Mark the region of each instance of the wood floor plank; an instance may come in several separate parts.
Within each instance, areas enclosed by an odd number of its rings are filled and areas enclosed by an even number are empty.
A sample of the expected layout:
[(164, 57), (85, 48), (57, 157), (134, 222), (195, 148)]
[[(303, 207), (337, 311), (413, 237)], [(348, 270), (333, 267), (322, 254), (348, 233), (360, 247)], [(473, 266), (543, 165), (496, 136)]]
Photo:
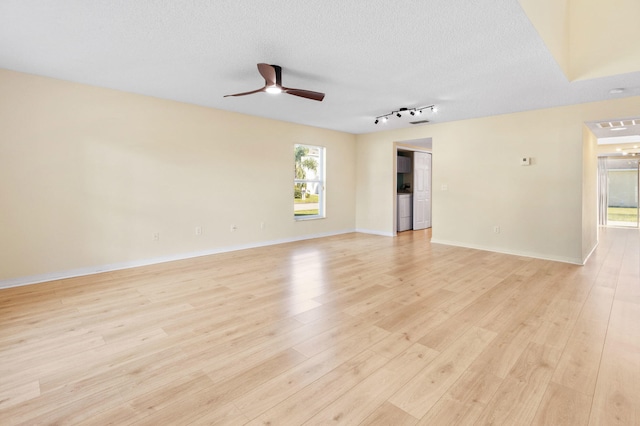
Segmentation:
[(239, 408), (250, 418), (254, 418), (276, 405), (279, 401), (292, 395), (354, 357), (362, 352), (362, 348), (378, 341), (389, 333), (375, 327), (372, 327), (348, 339), (338, 342), (332, 347), (312, 357), (281, 375), (272, 379), (248, 392), (233, 401), (235, 405)]
[(640, 326), (640, 305), (633, 303), (614, 300), (600, 367), (593, 400), (593, 406), (589, 424), (594, 425), (604, 424), (611, 425), (623, 425), (640, 424), (640, 404), (638, 404), (638, 395), (640, 395)]
[(39, 383), (38, 381), (31, 381), (15, 386), (3, 386), (4, 389), (0, 388), (0, 411), (15, 405), (21, 402), (30, 400), (41, 395)]
[(160, 353), (174, 354), (171, 350), (175, 350), (175, 344), (178, 340), (174, 338), (161, 336), (158, 338), (144, 339), (140, 341), (136, 339), (129, 342), (107, 345), (91, 350), (82, 352), (60, 359), (54, 358), (43, 360), (25, 371), (30, 375), (39, 378), (41, 390), (45, 392), (51, 392), (60, 389), (71, 383), (76, 383), (91, 377), (119, 373), (122, 366), (135, 365), (136, 362), (144, 364), (148, 358)]
[[(466, 292), (457, 297), (455, 302), (463, 302), (448, 305), (446, 309), (439, 310), (440, 315), (431, 319), (429, 327), (423, 330), (427, 331), (419, 341), (423, 344), (438, 350), (445, 348), (462, 335), (498, 306), (502, 306), (502, 301), (515, 291), (517, 281), (508, 279), (492, 283), (484, 293), (480, 294)], [(480, 288), (486, 288), (481, 280)]]
[(524, 425), (529, 424), (533, 421), (539, 405), (543, 398), (560, 355), (557, 349), (530, 342), (519, 360), (503, 381), (491, 400), (483, 411), (476, 423), (481, 424)]
[(69, 392), (52, 394), (42, 394), (37, 397), (13, 406), (0, 412), (0, 424), (7, 425), (30, 424), (54, 424), (58, 423), (79, 424), (85, 420), (97, 415), (103, 411), (122, 405), (125, 401), (121, 398), (117, 388), (110, 387), (105, 389), (94, 389), (88, 392), (83, 392), (79, 395), (73, 395)]
[[(618, 279), (617, 283), (616, 292), (616, 299), (625, 302), (630, 302), (640, 306), (640, 285), (637, 284), (640, 282), (640, 275), (636, 274), (632, 274), (624, 275), (621, 274)], [(638, 261), (640, 264), (640, 259)]]
[(423, 417), (459, 378), (473, 361), (495, 337), (496, 333), (479, 328), (473, 327), (454, 343), (436, 357), (432, 363), (420, 371), (416, 372), (411, 380), (388, 400), (403, 410), (417, 418)]
[(579, 303), (564, 299), (555, 299), (550, 302), (545, 312), (541, 315), (541, 324), (537, 329), (535, 336), (533, 336), (532, 341), (537, 343), (562, 349), (566, 346), (569, 337), (573, 330), (583, 305)]
[(541, 321), (529, 318), (529, 315), (525, 314), (522, 318), (512, 324), (509, 328), (498, 333), (492, 345), (486, 348), (474, 361), (469, 368), (474, 371), (487, 371), (499, 378), (504, 379), (521, 357), (522, 353), (526, 350), (528, 343), (532, 340)]
[(337, 423), (348, 425), (356, 425), (361, 423), (387, 401), (391, 395), (406, 384), (415, 373), (428, 365), (439, 353), (419, 344), (414, 344), (404, 352), (370, 375), (305, 423), (305, 425), (323, 425)]
[(388, 362), (388, 359), (367, 350), (362, 352), (298, 391), (283, 401), (275, 405), (248, 424), (249, 426), (274, 425), (285, 422), (292, 424), (302, 424), (356, 385)]
[(11, 340), (20, 339), (41, 338), (49, 333), (57, 333), (61, 330), (78, 327), (82, 324), (78, 311), (74, 308), (64, 307), (53, 309), (47, 309), (41, 313), (39, 310), (34, 311), (29, 307), (25, 307), (22, 312), (16, 313), (0, 313), (0, 319), (3, 325), (0, 329), (0, 342), (10, 344)]
[[(395, 314), (388, 315), (384, 318), (375, 324), (380, 327), (392, 332), (397, 332), (403, 330), (423, 318), (424, 314), (427, 310), (426, 306), (430, 306), (433, 308), (451, 299), (458, 294), (446, 290), (436, 289), (426, 296), (419, 299), (410, 304), (400, 302), (396, 300), (392, 301), (404, 305), (404, 308), (397, 310)], [(431, 308), (430, 312), (436, 311)]]
[(180, 376), (174, 381), (169, 383), (165, 386), (153, 390), (137, 397), (128, 402), (127, 406), (133, 413), (133, 417), (141, 419), (151, 414), (159, 411), (172, 404), (178, 399), (193, 398), (204, 391), (208, 388), (212, 387), (214, 383), (207, 375), (200, 371), (197, 371), (193, 373)]
[(421, 425), (446, 425), (473, 424), (489, 402), (502, 382), (502, 380), (488, 371), (482, 371), (476, 372), (467, 370), (447, 391), (443, 396), (422, 418), (418, 424)]
[(164, 409), (137, 420), (132, 424), (138, 426), (150, 426), (180, 424), (207, 424), (232, 425), (236, 424), (241, 425), (245, 424), (248, 420), (232, 403), (221, 405), (214, 400), (207, 400), (206, 395), (193, 398), (178, 399), (170, 406)]
[(347, 339), (354, 335), (357, 335), (362, 330), (368, 328), (368, 326), (366, 322), (358, 318), (354, 318), (344, 322), (344, 323), (321, 333), (316, 334), (315, 336), (293, 347), (297, 351), (308, 357), (311, 357), (320, 353), (333, 346), (342, 339)]
[(548, 425), (585, 426), (589, 423), (589, 416), (592, 398), (580, 392), (554, 383), (550, 383), (539, 407), (536, 415), (531, 425), (540, 426)]
[[(169, 419), (175, 419), (173, 412), (180, 412), (186, 409), (195, 417), (205, 416), (209, 410), (225, 407), (235, 406), (232, 402), (257, 386), (303, 362), (306, 358), (292, 350), (290, 350), (267, 360), (262, 364), (222, 381), (210, 376), (197, 375), (191, 383), (185, 383), (181, 381), (174, 382), (175, 386), (173, 390), (166, 387), (144, 395), (132, 401), (132, 408), (138, 412), (147, 411), (149, 415), (142, 417), (141, 422), (145, 424), (162, 423)], [(185, 388), (186, 392), (176, 393), (180, 388)], [(237, 410), (238, 415), (243, 414)]]
[(388, 359), (394, 358), (412, 345), (417, 342), (411, 338), (407, 333), (390, 333), (389, 335), (377, 343), (370, 347), (371, 350)]
[[(553, 297), (547, 293), (547, 289), (553, 284), (553, 280), (544, 269), (539, 269), (535, 273), (523, 272), (523, 275), (532, 275), (530, 276), (522, 276), (518, 273), (513, 274), (517, 279), (515, 287), (504, 302), (498, 305), (494, 305), (493, 309), (478, 322), (478, 326), (498, 332), (510, 327), (517, 321), (522, 318), (528, 316), (531, 312), (545, 308), (546, 303)], [(528, 294), (528, 298), (523, 296)]]
[(82, 420), (82, 426), (129, 426), (135, 423), (141, 419), (135, 411), (130, 408), (128, 404), (123, 404), (106, 410)]
[(385, 402), (363, 421), (362, 424), (369, 425), (383, 425), (406, 426), (412, 426), (417, 424), (418, 420), (414, 417), (389, 402)]
[(584, 305), (571, 336), (568, 340), (552, 379), (556, 383), (585, 394), (589, 396), (593, 395), (600, 364), (601, 357), (614, 295), (614, 290), (606, 287), (595, 286)]

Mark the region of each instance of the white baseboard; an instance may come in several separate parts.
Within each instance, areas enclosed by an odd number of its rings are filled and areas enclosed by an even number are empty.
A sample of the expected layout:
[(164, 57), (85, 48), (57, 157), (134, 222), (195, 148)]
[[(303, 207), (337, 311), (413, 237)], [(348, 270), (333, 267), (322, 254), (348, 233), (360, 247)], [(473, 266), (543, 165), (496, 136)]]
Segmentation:
[(368, 234), (375, 235), (391, 237), (395, 236), (394, 233), (390, 232), (385, 232), (373, 230), (363, 229), (359, 228), (355, 230), (355, 232)]
[(554, 261), (582, 266), (584, 265), (583, 260), (578, 258), (567, 258), (559, 256), (551, 256), (544, 254), (532, 252), (507, 250), (501, 248), (489, 247), (453, 241), (443, 240), (432, 238), (431, 243), (460, 247), (492, 252), (511, 255)]
[(241, 250), (313, 239), (327, 237), (359, 231), (352, 229), (335, 232), (305, 235), (274, 240), (230, 246), (195, 252), (185, 253), (154, 258), (131, 261), (104, 265), (100, 265), (29, 276), (0, 280), (0, 289), (22, 286), (56, 280), (71, 278), (144, 266), (210, 255)]
[(591, 250), (583, 260), (582, 263), (582, 265), (586, 265), (586, 264), (588, 260), (595, 251), (598, 246), (599, 242), (600, 241), (596, 241), (596, 242)]

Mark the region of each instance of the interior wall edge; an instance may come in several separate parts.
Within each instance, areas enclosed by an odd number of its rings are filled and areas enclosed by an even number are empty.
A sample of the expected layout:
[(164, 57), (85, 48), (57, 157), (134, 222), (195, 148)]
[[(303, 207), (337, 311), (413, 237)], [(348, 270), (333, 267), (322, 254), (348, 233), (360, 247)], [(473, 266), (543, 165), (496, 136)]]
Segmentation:
[(599, 241), (596, 241), (592, 248), (589, 252), (584, 258), (582, 262), (582, 265), (586, 265), (586, 264), (591, 256), (596, 250), (599, 244)]

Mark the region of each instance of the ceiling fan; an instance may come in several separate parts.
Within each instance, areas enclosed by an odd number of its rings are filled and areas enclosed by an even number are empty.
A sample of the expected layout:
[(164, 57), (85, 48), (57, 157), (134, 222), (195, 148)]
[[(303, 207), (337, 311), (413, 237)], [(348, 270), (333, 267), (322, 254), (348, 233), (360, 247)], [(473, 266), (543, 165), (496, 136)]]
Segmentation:
[(282, 86), (281, 81), (281, 76), (282, 68), (277, 65), (271, 65), (264, 63), (259, 63), (257, 66), (260, 73), (265, 80), (265, 86), (260, 89), (252, 91), (228, 95), (223, 96), (225, 97), (234, 96), (243, 96), (260, 92), (275, 93), (285, 93), (317, 101), (322, 101), (325, 95), (324, 93), (317, 92), (299, 89), (289, 88)]

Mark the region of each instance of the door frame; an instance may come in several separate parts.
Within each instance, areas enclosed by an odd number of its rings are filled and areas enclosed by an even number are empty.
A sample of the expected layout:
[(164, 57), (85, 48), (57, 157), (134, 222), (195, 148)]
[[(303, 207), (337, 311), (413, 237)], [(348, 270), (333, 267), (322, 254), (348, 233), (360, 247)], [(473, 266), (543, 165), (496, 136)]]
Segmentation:
[[(431, 207), (432, 199), (432, 153), (429, 153), (421, 151), (414, 151), (413, 174), (413, 203), (412, 214), (413, 230), (420, 229), (427, 229), (431, 227), (431, 223), (432, 211)], [(420, 217), (417, 213), (420, 211), (420, 202), (424, 201), (426, 204), (427, 198), (422, 201), (421, 192), (425, 192), (428, 196), (428, 205), (429, 213), (424, 210), (424, 214), (428, 214), (428, 220), (421, 224), (419, 221)], [(423, 191), (419, 191), (420, 183), (419, 175), (418, 171), (422, 169), (427, 171), (428, 171), (428, 179), (426, 174), (423, 176), (429, 185), (424, 187)], [(417, 157), (423, 157), (428, 163), (428, 167), (424, 169), (424, 167), (418, 167), (419, 162)]]
[[(433, 150), (423, 147), (410, 144), (410, 140), (405, 141), (394, 142), (393, 147), (393, 165), (392, 172), (393, 170), (392, 183), (393, 181), (392, 189), (393, 193), (392, 200), (393, 198), (392, 205), (393, 210), (392, 219), (393, 220), (392, 227), (393, 231), (392, 235), (397, 237), (397, 159), (398, 151), (409, 151), (430, 153), (432, 156), (432, 160), (431, 169), (433, 174), (433, 165), (434, 161)], [(431, 205), (432, 212), (433, 210), (433, 178), (431, 181), (432, 186)], [(422, 139), (431, 139), (429, 136)], [(431, 223), (433, 228), (433, 216)]]

